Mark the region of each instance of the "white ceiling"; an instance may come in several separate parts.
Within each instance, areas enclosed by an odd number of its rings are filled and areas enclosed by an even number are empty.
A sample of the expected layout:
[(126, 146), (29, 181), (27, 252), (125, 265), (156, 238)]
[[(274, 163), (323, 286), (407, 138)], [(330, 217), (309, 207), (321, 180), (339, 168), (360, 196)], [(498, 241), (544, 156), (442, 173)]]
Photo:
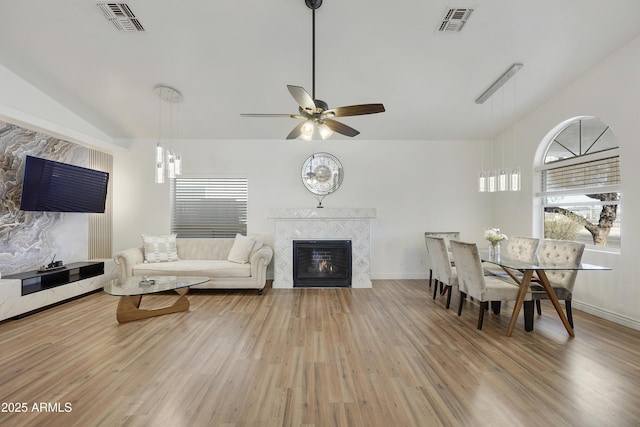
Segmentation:
[[(302, 85), (311, 93), (311, 11), (302, 0), (132, 0), (126, 1), (147, 31), (140, 33), (118, 32), (96, 7), (97, 0), (25, 0), (1, 2), (0, 63), (115, 139), (158, 137), (158, 99), (152, 89), (159, 83), (177, 88), (185, 97), (179, 108), (179, 135), (188, 138), (284, 139), (297, 122), (289, 118), (242, 118), (239, 113), (296, 113), (298, 108), (286, 89), (286, 84)], [(613, 51), (640, 34), (640, 0), (481, 0), (456, 2), (440, 0), (326, 0), (316, 14), (316, 95), (332, 107), (364, 103), (383, 102), (386, 113), (340, 119), (360, 131), (359, 139), (479, 139), (536, 106), (608, 56)], [(515, 61), (525, 65), (516, 77), (517, 96), (513, 96), (513, 82), (481, 107), (473, 101)], [(441, 34), (437, 30), (448, 7), (471, 7), (475, 9), (462, 33)]]

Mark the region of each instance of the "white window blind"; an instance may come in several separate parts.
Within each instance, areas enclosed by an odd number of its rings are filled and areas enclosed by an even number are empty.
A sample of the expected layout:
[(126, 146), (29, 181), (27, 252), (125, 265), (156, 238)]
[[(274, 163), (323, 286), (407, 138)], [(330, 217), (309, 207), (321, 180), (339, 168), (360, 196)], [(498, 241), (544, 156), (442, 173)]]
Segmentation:
[(575, 190), (573, 191), (583, 192), (589, 189), (597, 190), (603, 187), (618, 186), (620, 182), (619, 156), (581, 163), (563, 166), (542, 171), (542, 193)]
[(236, 233), (246, 234), (247, 226), (248, 179), (242, 178), (181, 177), (174, 178), (171, 187), (172, 213), (171, 222), (171, 231), (182, 238), (192, 238), (199, 237), (216, 238), (235, 237)]

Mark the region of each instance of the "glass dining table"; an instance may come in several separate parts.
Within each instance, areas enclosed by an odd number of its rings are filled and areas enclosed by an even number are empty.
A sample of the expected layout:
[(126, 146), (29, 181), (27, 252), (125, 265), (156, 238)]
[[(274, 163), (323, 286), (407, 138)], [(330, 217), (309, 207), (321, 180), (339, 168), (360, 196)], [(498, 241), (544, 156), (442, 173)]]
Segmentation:
[[(490, 255), (488, 250), (480, 250), (480, 256), (482, 261), (500, 266), (505, 272), (520, 288), (517, 298), (514, 305), (513, 311), (507, 331), (507, 336), (511, 336), (515, 327), (519, 314), (531, 282), (534, 280), (542, 286), (546, 292), (568, 333), (572, 337), (576, 336), (546, 275), (546, 271), (557, 270), (575, 270), (606, 271), (612, 269), (608, 267), (584, 263), (571, 266), (563, 265), (539, 263), (533, 264), (512, 259), (508, 257), (499, 255)], [(525, 330), (529, 331), (533, 329), (533, 325), (532, 318), (529, 323), (525, 318)], [(533, 306), (531, 306), (531, 311), (530, 315), (533, 316)]]

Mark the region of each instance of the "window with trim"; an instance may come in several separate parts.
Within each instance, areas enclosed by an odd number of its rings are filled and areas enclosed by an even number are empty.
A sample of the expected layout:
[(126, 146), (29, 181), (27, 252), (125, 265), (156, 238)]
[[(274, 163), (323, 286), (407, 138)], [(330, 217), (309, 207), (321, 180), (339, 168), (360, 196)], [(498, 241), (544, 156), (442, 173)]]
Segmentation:
[(198, 237), (217, 238), (235, 237), (236, 233), (246, 235), (247, 227), (248, 182), (247, 178), (230, 178), (188, 177), (180, 176), (172, 180), (171, 187), (171, 232), (182, 238), (194, 238)]
[(597, 118), (581, 118), (569, 124), (556, 135), (549, 144), (543, 159), (543, 163), (538, 169), (541, 185), (540, 192), (545, 238), (580, 241), (588, 245), (615, 250), (620, 249), (621, 231), (620, 222), (621, 214), (619, 147), (617, 139), (609, 127)]

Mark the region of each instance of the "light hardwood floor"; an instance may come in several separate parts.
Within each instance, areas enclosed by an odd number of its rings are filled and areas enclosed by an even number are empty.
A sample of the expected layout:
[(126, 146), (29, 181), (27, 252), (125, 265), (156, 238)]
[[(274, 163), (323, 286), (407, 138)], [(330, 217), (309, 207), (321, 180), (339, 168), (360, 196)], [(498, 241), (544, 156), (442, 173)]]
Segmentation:
[[(262, 297), (254, 291), (190, 292), (191, 311), (123, 324), (116, 323), (115, 314), (118, 299), (100, 292), (18, 320), (0, 322), (0, 397), (6, 412), (12, 404), (27, 403), (27, 413), (0, 412), (0, 425), (5, 426), (376, 426), (636, 426), (640, 424), (640, 333), (575, 310), (576, 337), (570, 339), (550, 304), (543, 304), (543, 317), (536, 317), (535, 332), (524, 333), (522, 316), (512, 337), (505, 337), (511, 306), (507, 305), (500, 316), (487, 312), (482, 332), (476, 329), (477, 304), (467, 304), (461, 318), (456, 315), (458, 299), (454, 296), (450, 310), (444, 310), (444, 297), (433, 301), (425, 280), (387, 280), (374, 282), (373, 289), (267, 289)], [(143, 300), (143, 305), (167, 303), (174, 295), (156, 295)], [(46, 412), (35, 412), (33, 403), (49, 405)]]

